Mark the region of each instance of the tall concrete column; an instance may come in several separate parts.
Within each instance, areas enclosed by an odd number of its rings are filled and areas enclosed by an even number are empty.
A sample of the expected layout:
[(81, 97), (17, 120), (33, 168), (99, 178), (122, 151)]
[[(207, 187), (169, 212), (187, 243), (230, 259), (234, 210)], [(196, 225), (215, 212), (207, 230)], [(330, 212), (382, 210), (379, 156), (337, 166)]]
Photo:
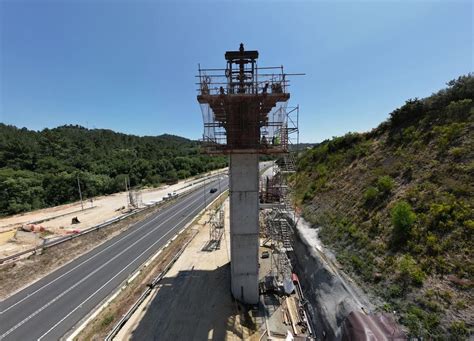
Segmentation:
[(258, 154), (231, 154), (230, 159), (230, 226), (231, 248), (231, 283), (232, 293), (235, 298), (243, 302), (250, 304), (255, 304), (259, 302), (258, 287), (258, 257), (259, 235), (259, 204), (258, 189), (259, 179)]

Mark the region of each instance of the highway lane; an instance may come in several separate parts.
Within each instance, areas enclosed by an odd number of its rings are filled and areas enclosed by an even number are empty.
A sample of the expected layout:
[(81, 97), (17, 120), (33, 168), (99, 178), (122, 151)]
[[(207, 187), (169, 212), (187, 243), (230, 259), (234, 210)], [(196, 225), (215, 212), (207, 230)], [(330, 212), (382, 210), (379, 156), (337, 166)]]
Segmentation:
[[(132, 273), (148, 258), (164, 245), (202, 209), (221, 192), (228, 188), (228, 179), (226, 178), (211, 183), (182, 198), (172, 205), (163, 209), (133, 226), (123, 233), (115, 237), (10, 297), (0, 303), (0, 340), (57, 340), (66, 333), (118, 287)], [(216, 193), (208, 193), (212, 186), (219, 189)]]

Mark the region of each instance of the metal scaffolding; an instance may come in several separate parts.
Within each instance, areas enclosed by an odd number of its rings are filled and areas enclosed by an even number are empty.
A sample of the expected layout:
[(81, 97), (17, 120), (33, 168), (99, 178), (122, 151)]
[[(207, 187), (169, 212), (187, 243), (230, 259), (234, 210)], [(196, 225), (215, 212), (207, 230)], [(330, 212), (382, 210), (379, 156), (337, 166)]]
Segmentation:
[(204, 123), (203, 143), (207, 152), (216, 154), (241, 153), (275, 154), (288, 152), (289, 136), (292, 132), (293, 122), (289, 122), (286, 104), (290, 97), (288, 90), (290, 83), (289, 76), (302, 75), (285, 73), (283, 67), (258, 67), (256, 60), (258, 56), (258, 51), (244, 51), (242, 43), (239, 51), (228, 51), (225, 55), (228, 66), (224, 69), (203, 69), (199, 66), (197, 97), (200, 104)]
[(209, 227), (209, 240), (205, 245), (202, 250), (205, 251), (212, 251), (220, 249), (220, 245), (221, 241), (224, 231), (224, 209), (223, 204), (210, 213), (209, 221), (206, 223)]
[(298, 152), (299, 140), (299, 131), (298, 127), (299, 121), (299, 106), (289, 108), (288, 106), (286, 115), (288, 143), (288, 152), (281, 155), (274, 164), (272, 170), (272, 175), (261, 179), (260, 184), (260, 199), (261, 203), (280, 204), (287, 206), (287, 209), (291, 207), (289, 191), (289, 188), (287, 184), (287, 177), (296, 171), (296, 161), (295, 159)]
[(287, 183), (289, 175), (296, 171), (295, 160), (295, 156), (298, 152), (299, 134), (298, 126), (299, 112), (299, 106), (292, 108), (287, 108), (287, 121), (292, 125), (288, 125), (288, 148), (289, 152), (279, 156), (277, 161), (273, 164), (271, 176), (267, 176), (261, 179), (260, 188), (260, 199), (263, 210), (263, 226), (262, 230), (264, 238), (263, 245), (270, 245), (273, 253), (277, 255), (275, 267), (277, 280), (281, 282), (290, 279), (292, 271), (291, 263), (287, 253), (293, 251), (293, 232), (295, 221), (294, 211), (291, 206), (289, 188)]
[(257, 50), (245, 50), (241, 43), (239, 50), (225, 52), (226, 69), (204, 69), (199, 66), (197, 98), (201, 108), (204, 123), (203, 146), (207, 154), (222, 154), (229, 155), (230, 236), (231, 246), (231, 289), (235, 298), (246, 303), (255, 304), (259, 301), (258, 288), (259, 200), (259, 170), (258, 163), (260, 154), (280, 154), (288, 152), (290, 130), (287, 109), (287, 102), (290, 98), (289, 87), (289, 74), (285, 73), (282, 67), (258, 67), (257, 62), (259, 54)]
[[(263, 245), (268, 245), (272, 248), (272, 252), (277, 255), (276, 270), (276, 276), (278, 280), (283, 281), (283, 279), (291, 277), (291, 265), (288, 257), (287, 252), (293, 251), (292, 242), (292, 226), (284, 209), (275, 205), (270, 209), (266, 209), (263, 211), (264, 219), (263, 218), (264, 227), (262, 231), (266, 237), (263, 242)], [(271, 269), (272, 273), (274, 269)]]

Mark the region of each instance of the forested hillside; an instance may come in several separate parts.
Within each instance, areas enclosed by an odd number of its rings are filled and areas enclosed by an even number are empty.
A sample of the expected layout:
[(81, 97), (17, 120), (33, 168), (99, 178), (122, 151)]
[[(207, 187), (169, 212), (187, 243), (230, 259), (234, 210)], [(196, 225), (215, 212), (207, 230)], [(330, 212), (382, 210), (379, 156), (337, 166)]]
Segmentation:
[(474, 227), (473, 204), (474, 182), (474, 105), (474, 76), (468, 75), (448, 83), (448, 87), (425, 99), (413, 99), (391, 113), (389, 119), (371, 132), (362, 134), (352, 133), (326, 141), (302, 153), (297, 163), (298, 171), (291, 180), (296, 189), (294, 198), (305, 218), (318, 228), (321, 240), (332, 250), (343, 267), (357, 279), (363, 288), (380, 297), (386, 302), (382, 308), (388, 311), (396, 311), (401, 323), (410, 329), (411, 336), (422, 336), (427, 339), (467, 339), (474, 322), (473, 286), (474, 282)]
[(174, 182), (180, 179), (225, 166), (227, 160), (223, 157), (211, 157), (200, 154), (198, 142), (176, 136), (168, 135), (153, 137), (141, 137), (123, 134), (101, 129), (89, 129), (79, 126), (64, 126), (52, 129), (45, 129), (38, 132), (0, 124), (0, 215), (12, 214), (78, 200), (77, 178), (79, 177), (84, 198), (125, 190), (125, 178), (129, 176), (131, 186), (153, 186), (166, 182)]

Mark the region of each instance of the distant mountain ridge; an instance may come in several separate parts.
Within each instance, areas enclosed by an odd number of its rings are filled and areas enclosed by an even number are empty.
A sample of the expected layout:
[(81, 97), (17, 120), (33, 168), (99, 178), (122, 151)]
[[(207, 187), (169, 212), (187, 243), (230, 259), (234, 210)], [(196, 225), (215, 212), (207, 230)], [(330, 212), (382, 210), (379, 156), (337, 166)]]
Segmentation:
[(158, 136), (138, 136), (119, 133), (106, 129), (90, 129), (75, 125), (67, 125), (39, 131), (34, 131), (0, 123), (0, 215), (11, 214), (65, 203), (78, 200), (77, 177), (80, 180), (84, 198), (125, 190), (125, 179), (129, 177), (131, 187), (154, 186), (164, 182), (174, 182), (180, 179), (225, 166), (227, 162), (225, 157), (211, 157), (200, 153), (200, 143), (178, 136), (166, 134)]
[(448, 87), (424, 99), (412, 99), (391, 113), (389, 119), (371, 132), (362, 134), (351, 133), (325, 141), (301, 153), (297, 163), (297, 172), (291, 179), (294, 189), (294, 200), (306, 219), (319, 229), (319, 235), (324, 244), (333, 250), (346, 271), (352, 274), (366, 290), (387, 302), (381, 309), (396, 311), (402, 324), (408, 327), (411, 337), (422, 337), (426, 339), (459, 340), (467, 339), (472, 331), (474, 320), (474, 215), (473, 210), (474, 196), (474, 78), (471, 73), (448, 83)]

